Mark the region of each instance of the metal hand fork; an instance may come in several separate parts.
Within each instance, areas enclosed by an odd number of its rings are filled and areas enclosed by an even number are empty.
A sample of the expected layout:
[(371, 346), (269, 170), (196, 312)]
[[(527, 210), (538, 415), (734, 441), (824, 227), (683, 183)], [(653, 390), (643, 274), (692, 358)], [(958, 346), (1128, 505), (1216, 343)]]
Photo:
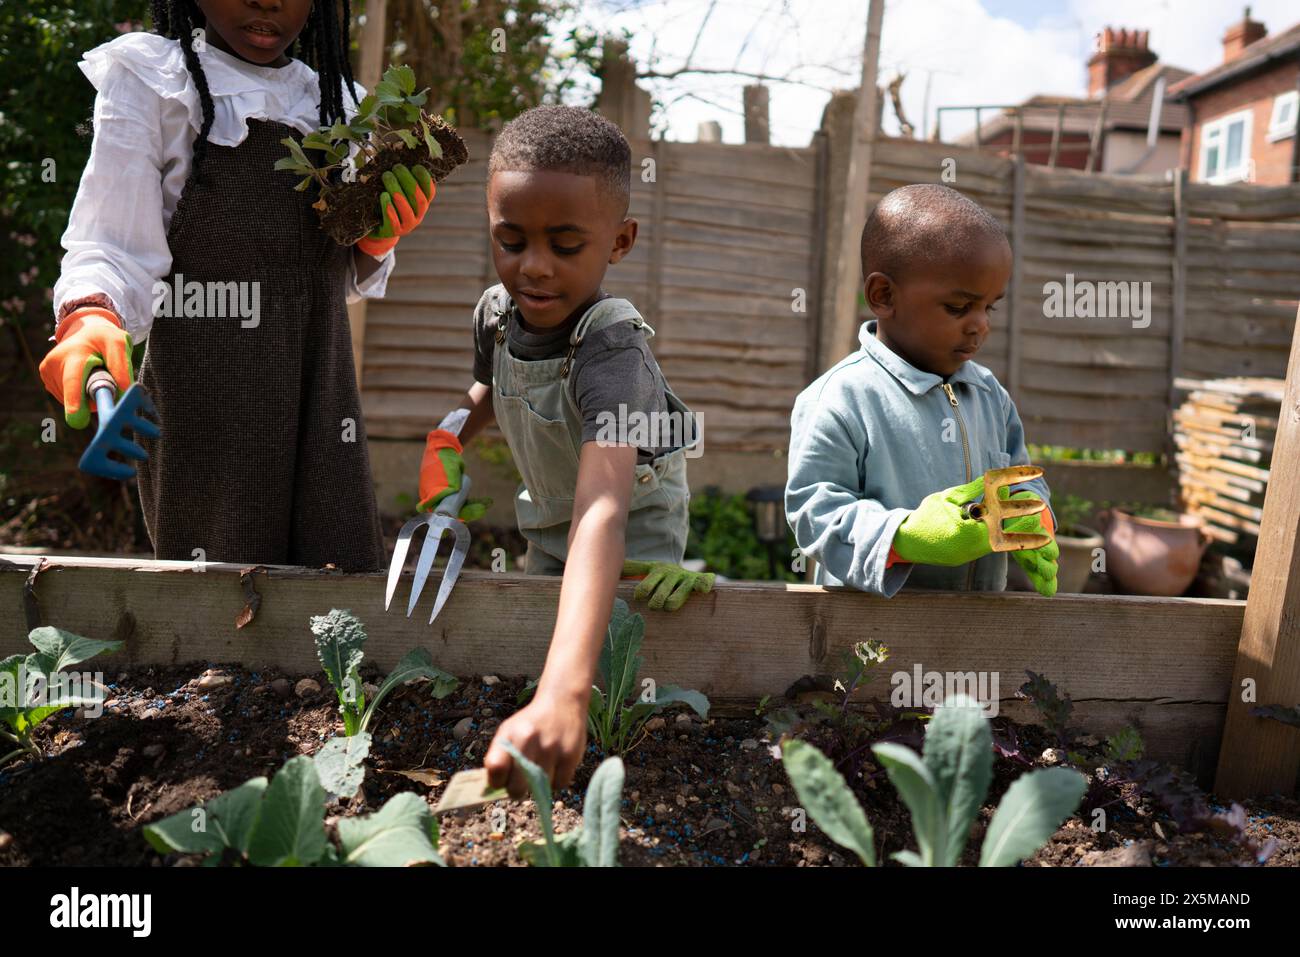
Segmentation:
[(125, 480), (136, 475), (135, 465), (109, 458), (110, 451), (140, 462), (147, 461), (148, 455), (143, 447), (125, 434), (127, 428), (145, 437), (156, 438), (160, 435), (160, 427), (154, 422), (142, 417), (141, 412), (156, 417), (156, 411), (147, 393), (139, 384), (132, 385), (115, 404), (114, 399), (117, 390), (114, 378), (106, 369), (100, 368), (91, 374), (86, 383), (86, 392), (95, 402), (99, 420), (97, 432), (80, 459), (79, 466), (83, 472), (115, 480)]
[(1001, 499), (997, 493), (1000, 488), (1018, 484), (1038, 478), (1044, 474), (1041, 468), (1033, 466), (1013, 466), (1005, 468), (988, 470), (984, 475), (984, 502), (971, 502), (963, 507), (963, 517), (986, 521), (992, 552), (1004, 552), (1040, 548), (1052, 541), (1051, 535), (1025, 532), (1008, 532), (1003, 529), (1003, 521), (1040, 513), (1046, 509), (1045, 501)]
[(441, 501), (431, 513), (407, 521), (399, 533), (387, 579), (385, 609), (389, 608), (402, 573), (414, 534), (422, 527), (427, 526), (428, 530), (418, 558), (406, 617), (411, 616), (435, 562), (444, 532), (450, 531), (454, 539), (453, 547), (444, 568), (441, 582), (429, 623), (434, 621), (445, 603), (459, 575), (467, 554), (470, 540), (467, 525), (457, 517), (472, 485), (469, 476), (464, 475), (460, 491)]

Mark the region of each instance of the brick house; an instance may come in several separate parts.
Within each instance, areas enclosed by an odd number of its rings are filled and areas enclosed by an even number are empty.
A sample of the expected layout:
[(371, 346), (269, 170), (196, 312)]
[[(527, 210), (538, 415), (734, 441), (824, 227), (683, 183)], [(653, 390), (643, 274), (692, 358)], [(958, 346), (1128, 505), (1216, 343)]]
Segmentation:
[[(1192, 74), (1187, 70), (1160, 62), (1148, 44), (1148, 31), (1107, 28), (1096, 36), (1096, 49), (1088, 61), (1088, 93), (1086, 97), (1036, 95), (1013, 107), (1001, 109), (995, 118), (957, 140), (964, 145), (976, 145), (1009, 157), (1018, 143), (1027, 163), (1119, 173), (1160, 173), (1179, 164), (1180, 139), (1187, 120), (1185, 105), (1168, 101), (1168, 90)], [(1154, 98), (1162, 97), (1155, 143), (1147, 142)]]
[(1228, 28), (1223, 37), (1223, 62), (1216, 67), (1178, 82), (1170, 89), (1170, 96), (1187, 107), (1188, 123), (1182, 134), (1182, 162), (1193, 181), (1213, 183), (1251, 182), (1267, 186), (1300, 182), (1300, 147), (1296, 133), (1300, 99), (1300, 23), (1269, 37), (1264, 24), (1251, 19), (1248, 6), (1241, 20)]

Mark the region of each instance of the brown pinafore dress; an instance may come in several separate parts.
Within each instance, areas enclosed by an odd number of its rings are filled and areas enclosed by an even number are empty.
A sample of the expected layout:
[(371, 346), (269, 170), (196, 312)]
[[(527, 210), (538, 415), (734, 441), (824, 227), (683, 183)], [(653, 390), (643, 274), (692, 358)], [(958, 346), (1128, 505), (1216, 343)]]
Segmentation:
[(255, 308), (235, 315), (205, 295), (203, 308), (155, 316), (139, 377), (158, 410), (162, 435), (143, 443), (150, 457), (137, 475), (144, 519), (158, 559), (319, 566), (331, 563), (344, 570), (375, 570), (385, 562), (352, 352), (345, 293), (352, 249), (339, 246), (319, 228), (315, 188), (296, 193), (294, 172), (274, 170), (275, 161), (288, 154), (281, 139), (302, 134), (277, 121), (249, 120), (247, 138), (234, 148), (208, 143), (199, 182), (190, 181), (180, 199), (167, 232), (173, 263), (167, 286), (208, 290), (239, 282)]

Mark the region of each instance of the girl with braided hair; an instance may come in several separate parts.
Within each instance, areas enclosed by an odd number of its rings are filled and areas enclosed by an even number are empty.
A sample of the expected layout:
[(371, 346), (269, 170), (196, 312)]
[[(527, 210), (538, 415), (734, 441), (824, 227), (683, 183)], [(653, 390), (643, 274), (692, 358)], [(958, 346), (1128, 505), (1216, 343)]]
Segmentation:
[(288, 151), (281, 141), (352, 116), (363, 92), (353, 80), (348, 57), (350, 0), (154, 0), (152, 33), (128, 33), (87, 52), (80, 67), (97, 89), (92, 149), (63, 240), (66, 254), (55, 290), (56, 344), (41, 364), (42, 380), (63, 405), (69, 425), (85, 428), (92, 410), (83, 388), (92, 369), (104, 365), (123, 391), (133, 382), (133, 343), (146, 342), (139, 379), (154, 401), (163, 434), (143, 443), (150, 456), (137, 475), (145, 522), (157, 558), (378, 569), (384, 560), (345, 303), (384, 294), (397, 239), (419, 225), (434, 191), (401, 175), (402, 191), (379, 199), (387, 225), (349, 248), (338, 245), (319, 228), (315, 188), (295, 192), (296, 174), (273, 167)]

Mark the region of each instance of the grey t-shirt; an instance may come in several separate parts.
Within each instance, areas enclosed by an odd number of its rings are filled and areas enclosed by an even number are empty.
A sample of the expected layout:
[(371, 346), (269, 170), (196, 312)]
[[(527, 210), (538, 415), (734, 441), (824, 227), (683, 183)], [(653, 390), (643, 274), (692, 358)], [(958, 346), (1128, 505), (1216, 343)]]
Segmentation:
[[(649, 348), (646, 333), (628, 321), (616, 322), (586, 337), (575, 354), (568, 378), (572, 397), (583, 421), (582, 441), (596, 441), (600, 433), (603, 412), (620, 422), (620, 404), (631, 422), (633, 413), (655, 422), (654, 415), (669, 413), (665, 379)], [(508, 325), (507, 342), (511, 356), (527, 362), (562, 357), (568, 352), (570, 335), (583, 315), (579, 313), (553, 329), (539, 330), (527, 327), (503, 286), (499, 284), (485, 291), (474, 312), (474, 378), (487, 386), (492, 384), (493, 354), (499, 314), (508, 309), (514, 310)], [(638, 464), (647, 462), (674, 445), (638, 449)]]

